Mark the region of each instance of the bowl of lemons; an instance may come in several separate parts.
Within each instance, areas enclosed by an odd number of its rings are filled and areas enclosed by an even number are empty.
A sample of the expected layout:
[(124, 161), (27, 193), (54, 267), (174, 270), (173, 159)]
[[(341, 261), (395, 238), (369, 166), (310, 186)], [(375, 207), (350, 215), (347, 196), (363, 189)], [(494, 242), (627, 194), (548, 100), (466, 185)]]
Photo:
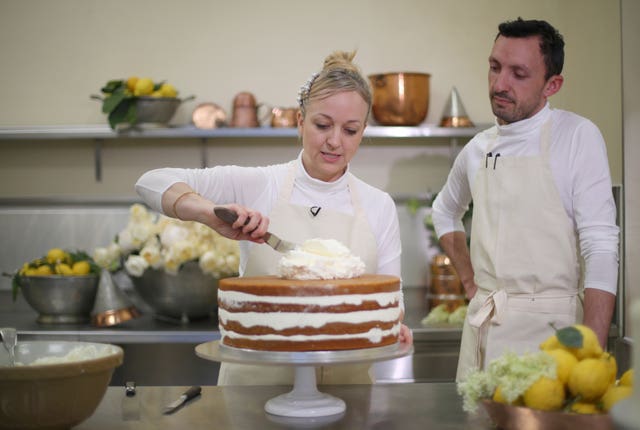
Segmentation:
[(25, 263), (19, 271), (13, 276), (13, 300), (17, 300), (19, 292), (31, 307), (39, 313), (37, 321), (43, 324), (80, 324), (89, 322), (98, 288), (100, 269), (89, 255), (83, 251), (72, 251), (59, 248), (51, 248), (45, 256)]
[(171, 83), (164, 81), (155, 81), (148, 77), (140, 78), (136, 76), (132, 76), (126, 79), (116, 79), (108, 81), (101, 89), (102, 96), (95, 95), (91, 97), (102, 101), (102, 112), (108, 115), (108, 121), (112, 129), (129, 128), (133, 126), (166, 126), (173, 117), (177, 109), (182, 102), (194, 98), (190, 97), (183, 99), (178, 98), (178, 91)]
[(459, 383), (458, 388), (463, 397), (465, 410), (474, 411), (476, 404), (480, 402), (496, 426), (503, 429), (521, 429), (525, 428), (558, 429), (572, 428), (605, 430), (614, 428), (610, 412), (614, 405), (632, 395), (633, 370), (619, 371), (616, 359), (612, 354), (602, 349), (593, 330), (581, 323), (559, 329), (541, 343), (538, 351), (518, 355), (509, 351), (490, 362), (486, 370), (472, 372), (465, 381)]

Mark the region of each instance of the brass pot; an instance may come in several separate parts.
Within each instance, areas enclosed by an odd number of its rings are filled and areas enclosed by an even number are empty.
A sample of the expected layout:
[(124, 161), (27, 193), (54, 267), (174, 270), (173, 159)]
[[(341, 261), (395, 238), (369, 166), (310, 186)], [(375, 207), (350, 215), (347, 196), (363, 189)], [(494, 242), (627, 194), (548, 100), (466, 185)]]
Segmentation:
[(417, 125), (424, 121), (428, 113), (429, 97), (429, 85), (430, 75), (425, 73), (414, 73), (401, 72), (368, 75), (373, 92), (372, 114), (376, 122), (382, 125), (397, 126), (412, 126)]

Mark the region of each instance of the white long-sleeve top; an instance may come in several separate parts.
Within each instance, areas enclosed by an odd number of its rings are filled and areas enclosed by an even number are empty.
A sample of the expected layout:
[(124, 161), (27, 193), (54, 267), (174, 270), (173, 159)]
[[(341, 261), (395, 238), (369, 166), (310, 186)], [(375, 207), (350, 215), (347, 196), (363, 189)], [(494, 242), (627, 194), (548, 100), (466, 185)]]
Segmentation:
[[(581, 254), (585, 261), (584, 287), (600, 289), (615, 294), (617, 288), (619, 229), (616, 224), (616, 211), (605, 144), (599, 129), (590, 121), (573, 113), (550, 108), (548, 104), (532, 118), (505, 125), (496, 125), (488, 130), (479, 133), (462, 149), (455, 161), (446, 183), (433, 204), (433, 221), (438, 237), (453, 231), (464, 231), (461, 219), (472, 199), (471, 191), (479, 168), (489, 150), (502, 156), (531, 156), (539, 154), (542, 125), (551, 117), (552, 122), (549, 161), (552, 174), (567, 214), (573, 223), (579, 239)], [(488, 148), (491, 140), (488, 136), (497, 134), (497, 138), (492, 147)]]
[[(151, 208), (162, 213), (161, 195), (172, 185), (179, 182), (184, 182), (201, 195), (217, 204), (237, 203), (251, 208), (269, 216), (279, 194), (280, 189), (287, 176), (291, 164), (295, 164), (295, 177), (290, 203), (297, 205), (322, 207), (353, 215), (354, 211), (349, 190), (349, 176), (354, 178), (361, 204), (377, 243), (378, 268), (377, 273), (401, 277), (401, 249), (399, 225), (395, 204), (388, 194), (366, 183), (354, 176), (348, 170), (339, 180), (332, 182), (326, 182), (315, 179), (308, 175), (301, 161), (302, 151), (297, 159), (287, 163), (260, 167), (220, 166), (202, 169), (165, 168), (152, 170), (142, 175), (135, 185), (136, 191)], [(240, 273), (244, 273), (250, 249), (255, 243), (248, 241), (240, 241)]]

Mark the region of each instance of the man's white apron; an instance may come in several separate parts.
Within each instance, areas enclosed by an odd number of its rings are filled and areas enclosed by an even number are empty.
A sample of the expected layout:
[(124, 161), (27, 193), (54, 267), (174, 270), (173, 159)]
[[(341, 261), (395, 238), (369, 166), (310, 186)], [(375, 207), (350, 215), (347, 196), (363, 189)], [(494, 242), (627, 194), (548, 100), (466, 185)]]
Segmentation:
[(551, 120), (542, 129), (539, 156), (505, 157), (490, 152), (498, 136), (494, 135), (484, 162), (480, 167), (472, 191), (474, 205), (471, 236), (471, 259), (478, 291), (470, 302), (463, 330), (462, 340), (456, 380), (464, 379), (470, 370), (486, 368), (489, 362), (509, 350), (519, 354), (527, 351), (536, 352), (540, 343), (553, 332), (552, 325), (559, 329), (582, 319), (582, 303), (578, 287), (580, 274), (576, 236), (572, 222), (566, 213), (549, 167), (549, 152)]
[[(295, 165), (292, 164), (287, 177), (279, 193), (278, 199), (269, 215), (270, 221), (269, 230), (287, 240), (299, 243), (311, 238), (336, 239), (349, 248), (353, 254), (359, 256), (366, 265), (366, 273), (377, 273), (377, 244), (359, 199), (354, 179), (349, 179), (349, 187), (354, 213), (350, 215), (321, 207), (315, 216), (309, 207), (293, 205), (289, 203), (293, 188), (295, 175)], [(259, 366), (239, 364), (222, 363), (217, 385), (263, 385), (292, 384), (294, 380), (294, 368), (290, 366)], [(371, 383), (368, 373), (369, 365), (340, 365), (318, 368), (318, 383), (326, 384)], [(244, 276), (276, 275), (277, 266), (282, 255), (265, 244), (251, 247)]]

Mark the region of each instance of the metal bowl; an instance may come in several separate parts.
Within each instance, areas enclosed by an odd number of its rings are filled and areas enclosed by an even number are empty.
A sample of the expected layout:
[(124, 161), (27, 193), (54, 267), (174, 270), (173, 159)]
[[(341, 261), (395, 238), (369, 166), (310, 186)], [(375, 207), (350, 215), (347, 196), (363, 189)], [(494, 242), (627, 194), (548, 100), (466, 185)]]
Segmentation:
[(39, 313), (38, 322), (45, 324), (65, 323), (70, 324), (82, 324), (90, 321), (90, 314), (93, 308), (100, 278), (96, 275), (74, 276), (58, 276), (19, 276), (18, 281), (22, 294), (29, 305)]
[(145, 97), (139, 97), (136, 101), (136, 123), (146, 123), (166, 125), (172, 118), (181, 102), (181, 100), (177, 98)]
[(0, 421), (0, 427), (12, 429), (47, 429), (70, 428), (82, 422), (92, 415), (104, 396), (114, 370), (118, 366), (123, 363), (123, 350), (116, 345), (84, 342), (46, 341), (27, 341), (18, 343), (15, 349), (16, 362), (26, 364), (43, 357), (64, 357), (76, 347), (95, 346), (97, 354), (90, 358), (53, 364), (30, 365), (10, 367), (8, 353), (4, 348), (0, 348)]
[(482, 403), (489, 416), (497, 427), (504, 430), (540, 429), (549, 430), (579, 429), (584, 430), (614, 430), (613, 423), (610, 415), (606, 414), (589, 415), (556, 411), (547, 411), (537, 410), (521, 406), (517, 406), (507, 405), (489, 400), (484, 400)]
[(423, 122), (427, 116), (429, 103), (429, 87), (430, 75), (425, 73), (411, 73), (401, 72), (370, 75), (369, 78), (373, 92), (372, 113), (375, 120), (381, 125), (396, 126), (414, 126)]
[(147, 304), (151, 307), (158, 317), (166, 317), (186, 322), (190, 320), (210, 316), (215, 313), (217, 306), (218, 279), (208, 274), (203, 273), (197, 262), (191, 261), (184, 264), (176, 275), (169, 274), (161, 269), (147, 269), (141, 277), (130, 276), (135, 290)]

